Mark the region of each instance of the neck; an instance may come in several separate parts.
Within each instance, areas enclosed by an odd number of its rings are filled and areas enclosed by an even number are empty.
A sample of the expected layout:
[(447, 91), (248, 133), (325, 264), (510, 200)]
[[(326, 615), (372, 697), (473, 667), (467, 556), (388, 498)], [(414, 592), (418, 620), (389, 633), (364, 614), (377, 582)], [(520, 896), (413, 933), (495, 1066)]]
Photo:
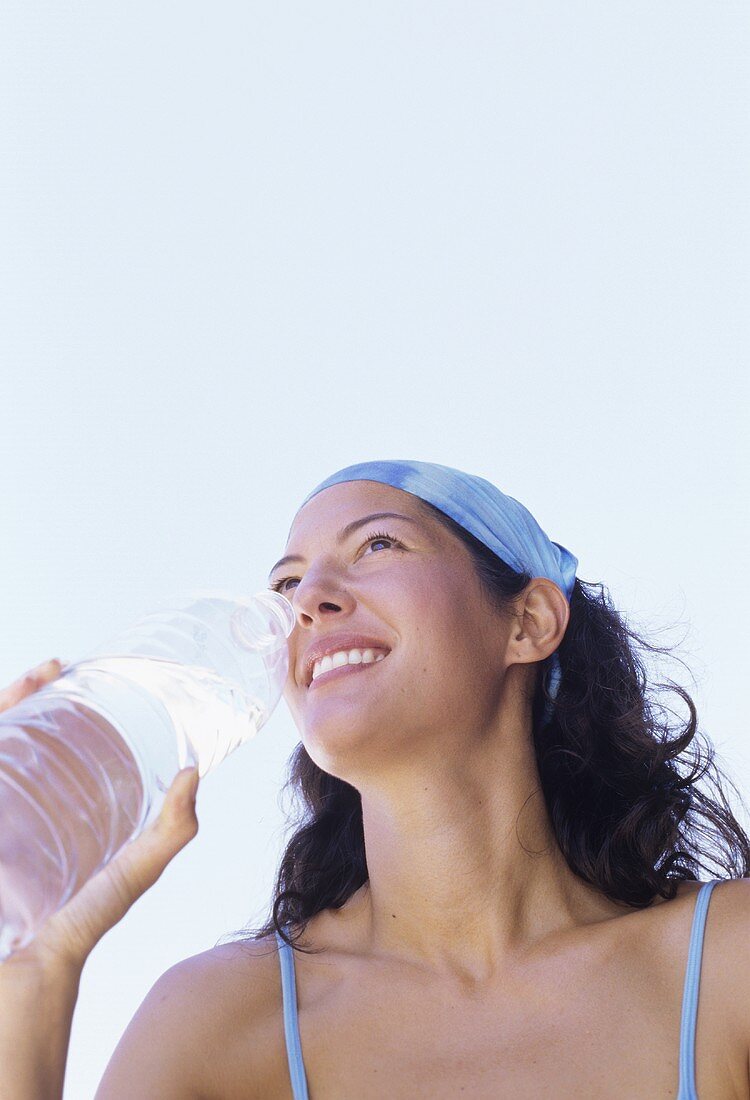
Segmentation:
[(407, 776), (400, 772), (397, 781), (362, 791), (363, 823), (369, 882), (347, 902), (347, 911), (357, 917), (368, 952), (401, 960), (471, 982), (486, 982), (543, 939), (613, 915), (619, 907), (582, 881), (568, 867), (554, 837), (539, 783), (530, 737), (518, 729), (482, 742), (480, 748), (450, 758), (444, 753), (437, 769), (434, 755), (421, 771), (417, 763)]

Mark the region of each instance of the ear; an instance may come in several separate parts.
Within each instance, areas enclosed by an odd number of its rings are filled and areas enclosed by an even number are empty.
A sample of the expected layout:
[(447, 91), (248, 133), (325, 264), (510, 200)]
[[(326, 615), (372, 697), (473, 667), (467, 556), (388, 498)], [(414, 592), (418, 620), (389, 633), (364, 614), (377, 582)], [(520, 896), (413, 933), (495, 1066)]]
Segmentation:
[(565, 633), (570, 615), (568, 601), (558, 586), (546, 578), (533, 578), (515, 602), (515, 624), (511, 632), (508, 645), (509, 664), (523, 664), (541, 661), (557, 649)]

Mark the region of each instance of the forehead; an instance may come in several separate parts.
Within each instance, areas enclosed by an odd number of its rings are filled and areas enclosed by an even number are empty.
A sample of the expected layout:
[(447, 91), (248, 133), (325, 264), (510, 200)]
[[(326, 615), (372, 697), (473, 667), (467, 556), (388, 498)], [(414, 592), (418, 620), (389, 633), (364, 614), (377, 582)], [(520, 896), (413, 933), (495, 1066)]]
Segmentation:
[(378, 513), (393, 513), (414, 522), (399, 521), (402, 529), (409, 527), (409, 535), (439, 551), (440, 555), (456, 566), (458, 558), (468, 559), (469, 551), (441, 522), (419, 498), (403, 490), (372, 481), (352, 481), (333, 486), (321, 491), (299, 510), (292, 523), (283, 557), (275, 563), (269, 574), (269, 581), (279, 568), (292, 562), (299, 563), (322, 546), (335, 546), (342, 543), (366, 521), (372, 522), (373, 529), (388, 531), (399, 522)]
[(329, 487), (319, 493), (300, 509), (293, 521), (287, 540), (287, 546), (298, 540), (302, 541), (309, 535), (330, 533), (334, 536), (337, 531), (348, 523), (369, 513), (387, 511), (399, 513), (417, 519), (426, 525), (430, 521), (421, 513), (419, 497), (388, 485), (370, 481), (352, 481)]

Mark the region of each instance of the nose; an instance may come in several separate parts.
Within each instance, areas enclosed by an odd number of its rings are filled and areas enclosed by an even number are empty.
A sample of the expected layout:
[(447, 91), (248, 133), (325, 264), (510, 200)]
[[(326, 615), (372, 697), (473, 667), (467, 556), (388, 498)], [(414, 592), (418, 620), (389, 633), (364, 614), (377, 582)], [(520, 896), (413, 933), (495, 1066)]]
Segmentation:
[(297, 624), (303, 628), (307, 628), (329, 616), (349, 612), (354, 606), (354, 599), (334, 571), (321, 569), (315, 572), (309, 571), (289, 595), (296, 616)]

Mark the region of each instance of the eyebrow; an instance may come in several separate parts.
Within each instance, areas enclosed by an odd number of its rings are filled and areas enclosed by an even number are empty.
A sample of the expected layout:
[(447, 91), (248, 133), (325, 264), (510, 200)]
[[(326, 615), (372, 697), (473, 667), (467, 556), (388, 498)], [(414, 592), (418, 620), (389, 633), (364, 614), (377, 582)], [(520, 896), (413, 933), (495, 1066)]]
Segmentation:
[[(376, 512), (368, 515), (354, 521), (344, 527), (337, 536), (337, 544), (341, 544), (358, 528), (378, 519), (393, 518), (405, 521), (419, 526), (419, 522), (411, 517), (392, 512)], [(282, 558), (274, 564), (269, 573), (269, 581), (278, 568), (288, 563), (305, 561), (300, 555), (290, 555)]]

